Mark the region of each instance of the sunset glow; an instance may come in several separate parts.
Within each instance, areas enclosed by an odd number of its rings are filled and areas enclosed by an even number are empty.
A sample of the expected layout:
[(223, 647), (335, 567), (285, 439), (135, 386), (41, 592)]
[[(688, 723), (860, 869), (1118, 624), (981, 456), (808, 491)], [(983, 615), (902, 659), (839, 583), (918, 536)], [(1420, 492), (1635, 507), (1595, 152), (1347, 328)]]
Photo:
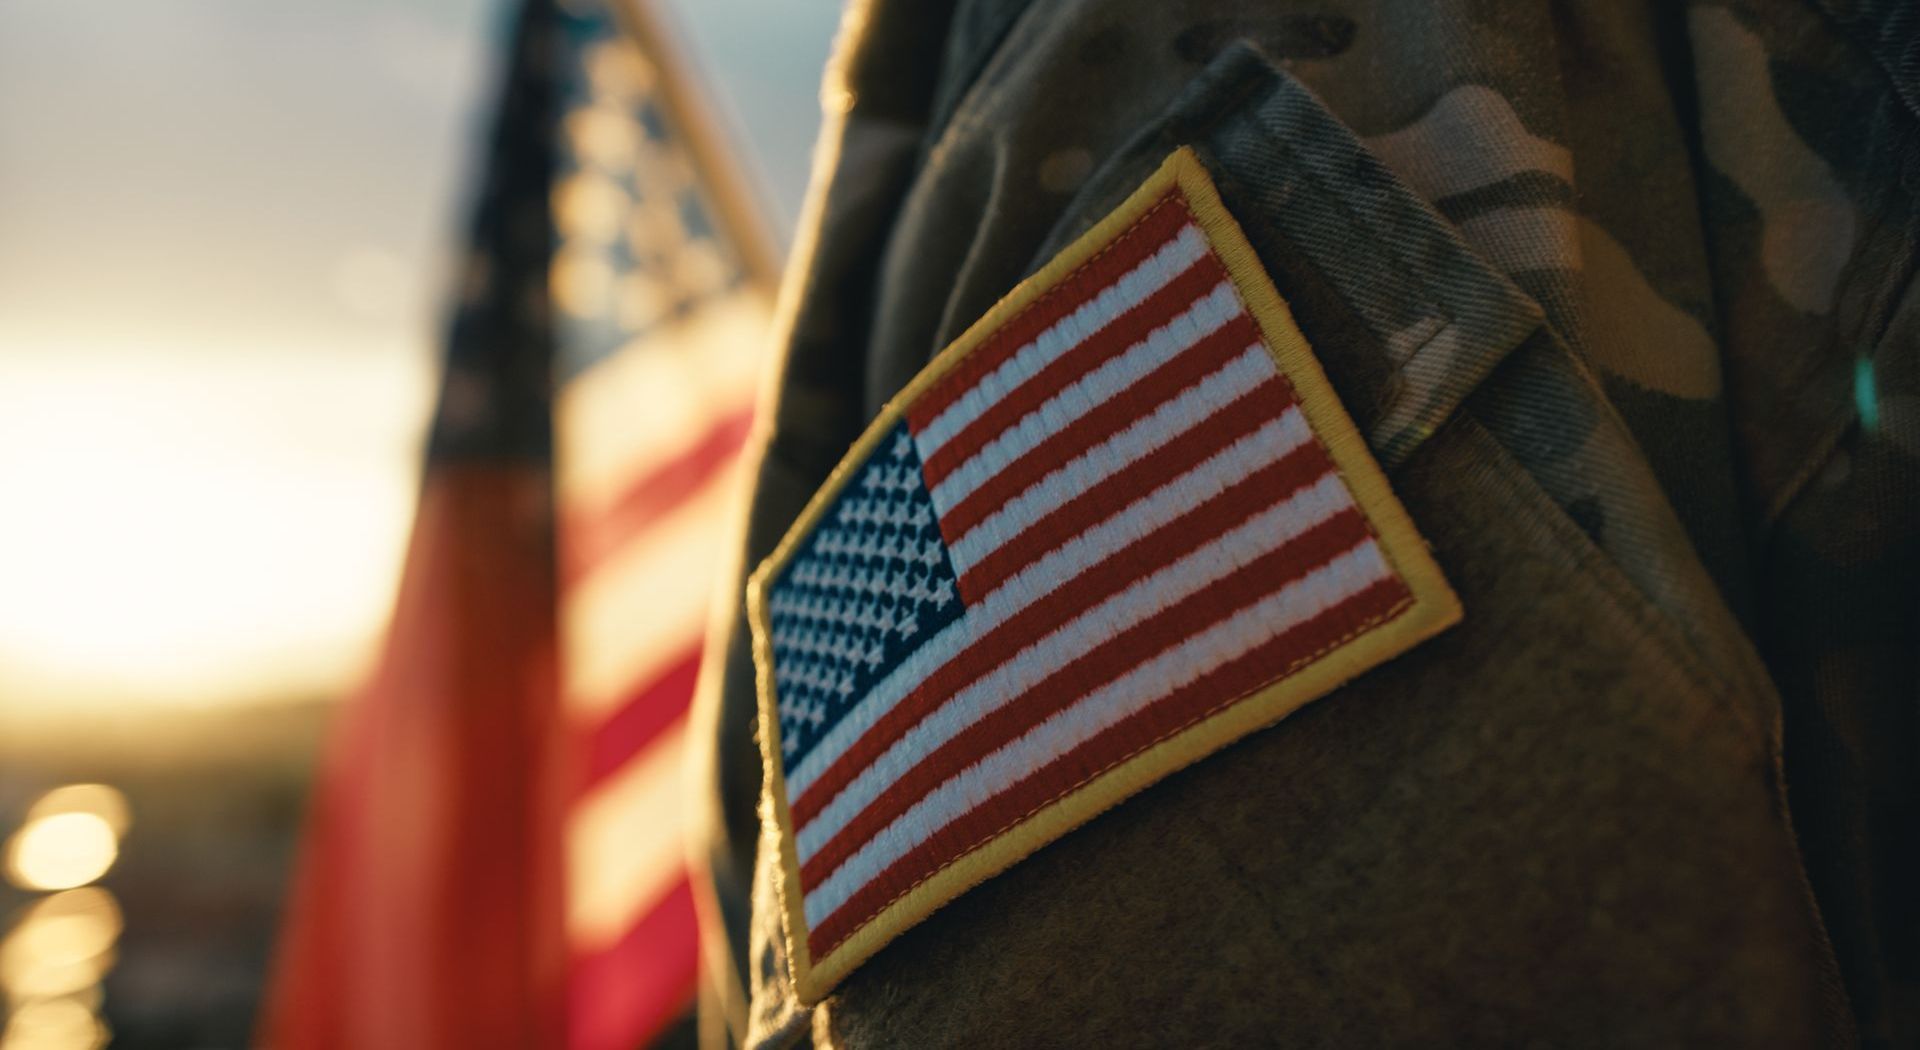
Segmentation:
[(203, 704), (335, 688), (356, 671), (385, 614), (413, 505), (420, 435), (429, 399), (429, 362), (425, 354), (286, 354), (255, 365), (203, 354), (89, 353), (33, 357), (0, 352), (0, 473), (8, 512), (0, 516), (0, 576), (8, 593), (0, 606), (0, 713), (43, 713), (47, 708), (90, 703)]

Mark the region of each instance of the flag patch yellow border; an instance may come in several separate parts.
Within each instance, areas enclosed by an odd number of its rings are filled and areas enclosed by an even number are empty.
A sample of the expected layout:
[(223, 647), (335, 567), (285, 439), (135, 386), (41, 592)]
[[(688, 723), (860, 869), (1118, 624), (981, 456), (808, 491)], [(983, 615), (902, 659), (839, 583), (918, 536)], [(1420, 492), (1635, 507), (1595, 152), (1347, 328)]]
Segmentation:
[[(1267, 725), (1459, 621), (1463, 610), (1415, 526), (1394, 495), (1274, 285), (1195, 154), (1182, 147), (1114, 211), (994, 306), (889, 402), (749, 582), (747, 597), (758, 683), (759, 729), (766, 784), (762, 816), (776, 828), (780, 851), (779, 896), (794, 987), (803, 1003), (817, 1002), (858, 965), (945, 903), (1152, 783)], [(1182, 205), (1224, 274), (1242, 318), (1277, 371), (1338, 484), (1343, 487), (1396, 591), (1370, 615), (1274, 672), (1255, 688), (1211, 698), (1206, 707), (1013, 814), (959, 854), (913, 867), (914, 848), (867, 882), (851, 882), (843, 873), (869, 855), (885, 856), (890, 840), (849, 838), (865, 816), (836, 794), (823, 805), (807, 793), (855, 792), (861, 782), (809, 770), (808, 759), (830, 739), (852, 739), (856, 749), (887, 722), (884, 710), (872, 724), (849, 717), (819, 733), (819, 707), (794, 699), (836, 687), (859, 702), (885, 685), (869, 681), (855, 693), (859, 656), (838, 673), (781, 663), (782, 616), (792, 617), (794, 573), (818, 572), (820, 540), (875, 477), (886, 500), (858, 503), (900, 521), (903, 540), (884, 553), (913, 571), (913, 534), (905, 523), (931, 501), (945, 545), (925, 556), (942, 590), (956, 571), (961, 595), (988, 609), (966, 586), (979, 564), (964, 565), (952, 541), (968, 513), (966, 499), (940, 495), (968, 480), (960, 470), (929, 484), (942, 454), (933, 441), (950, 429), (925, 422), (945, 383), (980, 365), (974, 356), (1043, 300), (1093, 273), (1100, 258), (1171, 200)], [(875, 669), (905, 666), (913, 657), (883, 627), (868, 654)], [(932, 594), (920, 606), (931, 616), (954, 614)], [(802, 874), (825, 860), (841, 863), (829, 876)], [(797, 798), (790, 796), (790, 773), (805, 780)], [(891, 742), (895, 752), (914, 744), (905, 736)], [(1331, 571), (1331, 563), (1312, 562), (1307, 569)], [(838, 836), (810, 830), (809, 818)], [(796, 802), (808, 818), (795, 822)]]

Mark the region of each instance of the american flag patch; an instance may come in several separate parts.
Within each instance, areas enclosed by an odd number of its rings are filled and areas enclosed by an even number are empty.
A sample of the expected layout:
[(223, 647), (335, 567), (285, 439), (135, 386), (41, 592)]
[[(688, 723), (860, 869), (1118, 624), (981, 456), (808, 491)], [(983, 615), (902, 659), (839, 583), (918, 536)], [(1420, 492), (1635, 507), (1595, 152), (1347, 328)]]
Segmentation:
[(789, 956), (800, 998), (814, 1002), (855, 966), (933, 910), (1153, 781), (1279, 718), (1458, 620), (1460, 607), (1196, 156), (1181, 149), (1119, 209), (1002, 301), (911, 383), (865, 434), (750, 585), (771, 818), (778, 823)]

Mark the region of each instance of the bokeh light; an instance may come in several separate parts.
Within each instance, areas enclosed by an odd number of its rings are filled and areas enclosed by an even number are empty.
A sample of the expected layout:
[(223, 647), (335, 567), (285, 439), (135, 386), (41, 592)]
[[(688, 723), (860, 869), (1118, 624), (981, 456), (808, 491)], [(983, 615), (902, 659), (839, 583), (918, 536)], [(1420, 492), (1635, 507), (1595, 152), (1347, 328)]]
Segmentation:
[(107, 1045), (109, 1034), (105, 1026), (85, 1003), (72, 999), (55, 999), (29, 1003), (13, 1011), (0, 1042), (0, 1050), (96, 1050)]
[(131, 819), (129, 806), (124, 794), (111, 786), (95, 783), (80, 783), (67, 785), (50, 790), (33, 803), (25, 815), (28, 821), (64, 813), (87, 813), (100, 817), (118, 837), (125, 834)]
[(8, 843), (6, 862), (8, 877), (17, 885), (30, 890), (65, 890), (91, 883), (106, 873), (118, 856), (119, 840), (130, 822), (130, 811), (123, 794), (105, 784), (73, 784), (48, 791), (28, 809), (25, 822)]
[(28, 907), (0, 946), (0, 985), (12, 1002), (76, 995), (94, 989), (114, 963), (114, 946), (124, 926), (120, 907), (110, 893), (93, 886), (54, 894)]
[(8, 852), (8, 875), (18, 886), (35, 890), (60, 890), (84, 885), (104, 875), (118, 856), (118, 837), (109, 823), (97, 814), (69, 812), (50, 815), (30, 821), (11, 840)]

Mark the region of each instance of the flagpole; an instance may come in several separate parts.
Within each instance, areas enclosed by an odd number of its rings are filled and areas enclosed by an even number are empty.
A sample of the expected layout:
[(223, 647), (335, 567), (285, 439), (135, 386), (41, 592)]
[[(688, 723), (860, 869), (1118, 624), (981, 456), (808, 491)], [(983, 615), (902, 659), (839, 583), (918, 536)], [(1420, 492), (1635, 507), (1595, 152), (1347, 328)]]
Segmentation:
[(752, 183), (736, 143), (729, 140), (726, 127), (687, 57), (687, 41), (659, 0), (609, 0), (616, 19), (633, 38), (657, 73), (657, 97), (682, 138), (719, 220), (739, 252), (743, 270), (750, 281), (770, 296), (778, 286), (783, 256), (759, 191)]

